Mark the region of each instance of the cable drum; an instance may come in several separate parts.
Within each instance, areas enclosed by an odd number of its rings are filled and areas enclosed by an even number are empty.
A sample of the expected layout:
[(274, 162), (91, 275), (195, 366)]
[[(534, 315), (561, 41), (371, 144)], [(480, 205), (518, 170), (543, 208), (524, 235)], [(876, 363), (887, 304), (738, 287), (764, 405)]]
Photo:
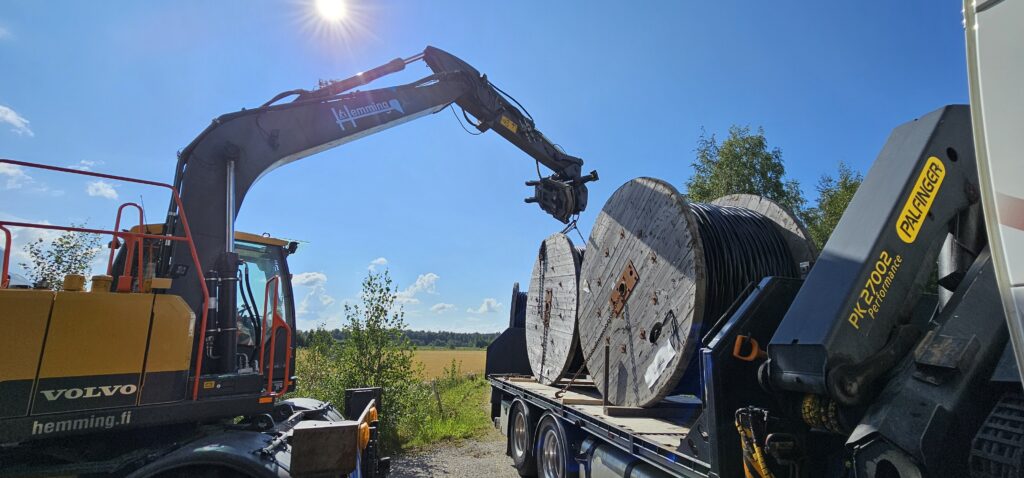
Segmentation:
[(509, 328), (525, 328), (525, 323), (526, 310), (528, 302), (528, 293), (520, 291), (518, 282), (514, 282), (510, 303), (510, 307)]
[(578, 284), (581, 261), (580, 254), (566, 235), (558, 233), (550, 236), (542, 242), (532, 271), (526, 310), (526, 347), (533, 375), (538, 382), (548, 385), (555, 384), (575, 363), (579, 366), (579, 343), (577, 327)]
[(627, 406), (651, 406), (672, 393), (680, 393), (681, 379), (686, 393), (700, 393), (691, 382), (697, 375), (685, 373), (696, 364), (694, 354), (704, 330), (711, 326), (750, 283), (769, 275), (797, 277), (816, 255), (808, 235), (793, 215), (770, 200), (750, 195), (731, 195), (708, 204), (691, 204), (669, 184), (656, 178), (637, 178), (620, 187), (605, 204), (596, 221), (587, 244), (588, 253), (581, 267), (578, 323), (581, 346), (587, 366), (599, 390), (604, 390), (604, 346), (609, 345), (608, 399), (611, 404)]

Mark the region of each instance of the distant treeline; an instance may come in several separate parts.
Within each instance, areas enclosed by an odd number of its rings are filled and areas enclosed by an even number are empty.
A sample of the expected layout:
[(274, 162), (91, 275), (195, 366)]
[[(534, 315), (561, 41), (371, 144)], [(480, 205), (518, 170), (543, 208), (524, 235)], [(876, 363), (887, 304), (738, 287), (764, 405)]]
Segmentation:
[[(416, 347), (422, 347), (461, 348), (465, 347), (474, 348), (486, 348), (500, 333), (466, 333), (442, 331), (405, 331), (404, 333)], [(311, 331), (300, 331), (295, 334), (296, 347), (304, 347)], [(345, 339), (346, 332), (340, 329), (334, 329), (329, 332), (336, 340), (341, 341)]]

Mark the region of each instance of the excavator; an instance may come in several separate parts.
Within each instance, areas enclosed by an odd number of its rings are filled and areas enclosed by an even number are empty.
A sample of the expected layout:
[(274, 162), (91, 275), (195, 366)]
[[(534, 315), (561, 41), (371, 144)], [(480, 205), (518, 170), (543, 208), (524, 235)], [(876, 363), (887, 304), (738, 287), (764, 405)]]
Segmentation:
[[(421, 54), (398, 59), (343, 80), (323, 82), (314, 90), (295, 89), (280, 93), (260, 106), (220, 116), (179, 153), (171, 184), (5, 159), (0, 163), (164, 188), (172, 198), (163, 224), (143, 224), (143, 208), (131, 202), (119, 207), (113, 230), (8, 221), (0, 222), (5, 242), (0, 283), (0, 314), (5, 332), (0, 339), (0, 475), (71, 475), (153, 477), (188, 476), (387, 476), (390, 461), (380, 453), (377, 436), (380, 414), (387, 414), (387, 399), (380, 389), (347, 389), (343, 405), (285, 396), (295, 390), (295, 309), (287, 259), (298, 250), (295, 242), (235, 231), (234, 222), (248, 191), (260, 177), (285, 164), (455, 105), (480, 133), (491, 129), (553, 173), (527, 182), (534, 194), (525, 200), (566, 224), (587, 207), (587, 183), (599, 179), (596, 170), (582, 175), (582, 159), (567, 154), (538, 130), (525, 108), (466, 62), (440, 49), (428, 46)], [(12, 287), (9, 272), (12, 231), (18, 227), (100, 234), (112, 236), (107, 274), (93, 277), (88, 292), (82, 276), (68, 275), (59, 289)], [(377, 89), (356, 89), (422, 60), (433, 73), (413, 83)], [(127, 229), (127, 221), (137, 213), (138, 223)]]

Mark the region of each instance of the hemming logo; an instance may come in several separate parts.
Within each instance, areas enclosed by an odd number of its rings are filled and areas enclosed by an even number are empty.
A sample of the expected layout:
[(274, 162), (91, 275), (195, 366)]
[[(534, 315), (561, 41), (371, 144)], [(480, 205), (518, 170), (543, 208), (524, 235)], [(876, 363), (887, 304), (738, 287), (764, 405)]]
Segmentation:
[(350, 109), (348, 106), (343, 105), (341, 110), (332, 107), (331, 110), (339, 127), (344, 131), (346, 128), (345, 123), (351, 123), (351, 127), (355, 128), (357, 119), (365, 117), (372, 116), (394, 111), (404, 114), (404, 110), (397, 99), (392, 99), (384, 102), (371, 103), (365, 106)]

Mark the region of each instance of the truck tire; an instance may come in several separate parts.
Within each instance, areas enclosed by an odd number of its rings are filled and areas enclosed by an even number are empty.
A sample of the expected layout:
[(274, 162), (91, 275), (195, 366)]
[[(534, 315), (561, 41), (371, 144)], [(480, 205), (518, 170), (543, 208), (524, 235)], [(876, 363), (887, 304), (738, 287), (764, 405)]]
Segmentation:
[(534, 456), (532, 439), (534, 426), (529, 408), (525, 403), (517, 400), (512, 407), (509, 419), (509, 451), (516, 469), (520, 476), (527, 477), (536, 476), (536, 461)]
[(218, 466), (189, 466), (166, 471), (156, 475), (152, 478), (250, 478), (252, 476), (230, 468)]
[(574, 459), (569, 450), (569, 445), (565, 434), (555, 418), (546, 415), (541, 421), (538, 428), (535, 450), (536, 454), (537, 476), (544, 478), (565, 478), (569, 476), (568, 464), (567, 460)]

